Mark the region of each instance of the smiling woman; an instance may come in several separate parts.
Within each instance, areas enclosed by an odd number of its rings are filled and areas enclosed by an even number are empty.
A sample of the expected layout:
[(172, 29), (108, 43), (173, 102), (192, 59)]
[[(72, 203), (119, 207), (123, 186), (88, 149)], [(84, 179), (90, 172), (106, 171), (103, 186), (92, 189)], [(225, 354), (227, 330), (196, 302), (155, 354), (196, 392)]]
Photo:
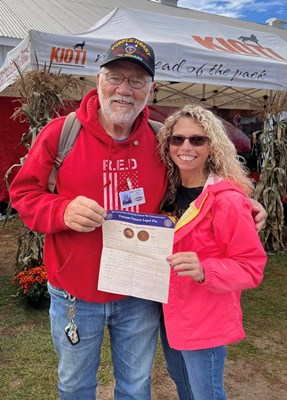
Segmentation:
[(182, 185), (188, 188), (202, 186), (202, 183), (206, 181), (208, 172), (206, 168), (206, 162), (210, 152), (209, 143), (209, 139), (206, 135), (202, 126), (200, 126), (189, 117), (180, 118), (175, 125), (171, 136), (168, 137), (168, 142), (170, 146), (170, 155), (171, 159), (177, 166), (180, 170)]
[(160, 153), (167, 168), (169, 186), (163, 211), (173, 205), (173, 215), (178, 218), (175, 229), (173, 253), (167, 257), (171, 269), (168, 304), (163, 304), (164, 322), (161, 327), (161, 335), (168, 366), (175, 381), (180, 362), (176, 363), (174, 353), (182, 355), (181, 364), (186, 368), (191, 392), (190, 398), (195, 400), (215, 398), (222, 400), (226, 400), (226, 392), (224, 386), (224, 369), (227, 345), (242, 340), (245, 336), (242, 324), (242, 315), (240, 303), (240, 294), (242, 290), (257, 287), (261, 281), (267, 258), (255, 228), (247, 195), (252, 192), (252, 184), (238, 159), (235, 147), (229, 139), (220, 120), (210, 111), (199, 106), (187, 106), (167, 118), (159, 134), (159, 143)]

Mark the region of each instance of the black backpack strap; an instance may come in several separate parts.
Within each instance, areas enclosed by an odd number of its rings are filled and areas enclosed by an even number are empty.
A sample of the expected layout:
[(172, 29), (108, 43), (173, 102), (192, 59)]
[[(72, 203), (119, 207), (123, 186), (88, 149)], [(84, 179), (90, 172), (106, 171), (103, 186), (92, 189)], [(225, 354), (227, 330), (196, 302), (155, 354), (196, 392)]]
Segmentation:
[(62, 164), (65, 158), (69, 153), (73, 146), (76, 139), (81, 128), (81, 124), (77, 118), (75, 112), (70, 112), (67, 116), (63, 125), (62, 130), (60, 136), (58, 147), (58, 153), (56, 158), (54, 162), (54, 166), (51, 172), (49, 177), (48, 184), (49, 190), (53, 193), (55, 190), (56, 178), (56, 174), (57, 170)]

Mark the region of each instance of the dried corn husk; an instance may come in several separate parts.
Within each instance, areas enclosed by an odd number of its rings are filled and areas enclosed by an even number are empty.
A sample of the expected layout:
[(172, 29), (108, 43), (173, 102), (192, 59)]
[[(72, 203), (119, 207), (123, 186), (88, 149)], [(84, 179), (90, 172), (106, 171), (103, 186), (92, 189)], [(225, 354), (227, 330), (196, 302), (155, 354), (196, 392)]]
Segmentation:
[[(21, 122), (28, 121), (29, 125), (29, 131), (23, 134), (21, 142), (29, 151), (40, 131), (50, 120), (59, 115), (60, 109), (71, 106), (75, 97), (83, 90), (82, 82), (70, 75), (65, 75), (60, 72), (54, 73), (50, 73), (51, 66), (45, 66), (34, 71), (22, 72), (15, 63), (19, 76), (13, 85), (16, 95), (19, 99), (21, 105), (16, 108), (12, 116), (14, 119), (19, 118)], [(43, 246), (44, 238), (41, 234), (31, 231), (27, 228), (24, 234), (18, 240), (18, 250), (16, 258), (16, 271), (18, 272), (23, 269), (43, 264)], [(5, 176), (5, 182), (9, 190), (8, 177), (12, 169), (16, 166), (21, 166), (25, 162), (26, 156), (20, 160), (20, 163), (10, 167)], [(9, 212), (6, 213), (6, 221), (9, 216)], [(10, 204), (8, 210), (12, 209)]]
[(256, 187), (255, 193), (255, 197), (259, 202), (263, 204), (268, 214), (267, 224), (264, 230), (260, 233), (262, 241), (266, 250), (274, 252), (285, 251), (287, 246), (286, 239), (286, 227), (284, 224), (284, 211), (282, 199), (286, 189), (287, 151), (287, 93), (283, 92), (277, 92), (270, 100), (268, 105), (262, 106), (256, 111), (256, 116), (264, 120), (265, 129), (261, 132), (260, 138), (262, 149), (262, 167), (259, 181)]

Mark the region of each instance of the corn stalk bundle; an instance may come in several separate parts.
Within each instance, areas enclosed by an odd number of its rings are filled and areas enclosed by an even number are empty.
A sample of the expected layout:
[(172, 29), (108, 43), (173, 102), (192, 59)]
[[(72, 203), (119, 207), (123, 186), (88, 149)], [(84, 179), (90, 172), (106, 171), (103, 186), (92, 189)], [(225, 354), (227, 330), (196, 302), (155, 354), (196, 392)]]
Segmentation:
[[(51, 65), (42, 69), (38, 68), (34, 71), (21, 72), (15, 63), (19, 76), (12, 86), (21, 105), (16, 108), (12, 116), (14, 119), (18, 118), (23, 122), (25, 121), (29, 123), (29, 131), (23, 134), (21, 141), (28, 151), (32, 146), (41, 129), (53, 118), (59, 116), (60, 109), (72, 106), (73, 102), (72, 98), (77, 95), (83, 88), (81, 82), (70, 75), (65, 75), (60, 72), (54, 73), (50, 73)], [(18, 247), (16, 263), (16, 271), (43, 264), (43, 246), (44, 238), (41, 234), (31, 231), (25, 226), (25, 231), (18, 239)], [(10, 167), (5, 176), (5, 182), (9, 190), (8, 177), (11, 171), (15, 167), (21, 167), (25, 161), (27, 154), (16, 164)], [(6, 220), (8, 219), (11, 209), (10, 203), (6, 215)]]
[(264, 129), (260, 135), (260, 139), (262, 148), (261, 159), (261, 169), (260, 178), (255, 190), (255, 197), (265, 208), (268, 214), (266, 226), (260, 235), (265, 249), (270, 252), (276, 252), (285, 251), (287, 246), (286, 239), (286, 227), (284, 224), (284, 217), (283, 198), (286, 194), (287, 147), (287, 93), (283, 92), (277, 92), (270, 100), (268, 105), (261, 105), (261, 108), (257, 110), (256, 115), (259, 118), (264, 119)]

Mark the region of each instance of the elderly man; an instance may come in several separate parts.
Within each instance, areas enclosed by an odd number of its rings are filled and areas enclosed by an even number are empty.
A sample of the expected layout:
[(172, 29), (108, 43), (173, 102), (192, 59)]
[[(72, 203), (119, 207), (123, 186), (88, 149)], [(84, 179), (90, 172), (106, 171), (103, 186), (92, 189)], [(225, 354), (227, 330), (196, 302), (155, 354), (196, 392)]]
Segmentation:
[(45, 233), (44, 260), (48, 272), (49, 290), (51, 298), (50, 314), (52, 336), (59, 358), (59, 391), (61, 400), (95, 400), (97, 382), (96, 375), (100, 362), (101, 348), (105, 325), (109, 331), (115, 379), (115, 400), (150, 400), (150, 375), (157, 342), (161, 305), (152, 301), (103, 292), (97, 289), (100, 260), (102, 248), (102, 228), (107, 210), (124, 208), (122, 193), (135, 189), (140, 190), (145, 200), (125, 209), (129, 211), (147, 213), (158, 213), (161, 201), (166, 189), (167, 181), (164, 167), (160, 161), (156, 151), (157, 141), (148, 123), (148, 99), (154, 88), (155, 61), (153, 49), (147, 44), (135, 38), (117, 40), (109, 49), (97, 77), (97, 90), (93, 89), (84, 97), (76, 114), (81, 124), (81, 129), (74, 145), (57, 174), (56, 193), (50, 193), (47, 188), (49, 175), (57, 153), (59, 137), (65, 117), (56, 118), (43, 129), (30, 152), (24, 165), (12, 183), (10, 192), (12, 203), (27, 226), (32, 230)]

